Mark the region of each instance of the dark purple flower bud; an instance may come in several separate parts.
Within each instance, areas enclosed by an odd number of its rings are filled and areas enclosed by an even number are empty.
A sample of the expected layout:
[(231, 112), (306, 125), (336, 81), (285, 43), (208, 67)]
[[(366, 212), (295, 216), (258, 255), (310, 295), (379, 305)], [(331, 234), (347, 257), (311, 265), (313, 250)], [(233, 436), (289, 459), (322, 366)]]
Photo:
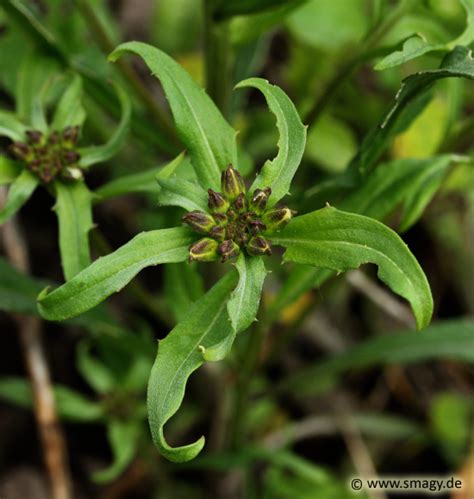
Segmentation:
[(64, 129), (62, 133), (63, 145), (66, 147), (70, 147), (70, 148), (74, 147), (77, 143), (78, 142), (79, 134), (80, 129), (78, 125), (73, 127), (69, 126)]
[(28, 130), (27, 132), (26, 130), (26, 135), (28, 144), (36, 145), (37, 144), (41, 144), (43, 141), (43, 134), (41, 131), (33, 130)]
[(214, 218), (208, 213), (202, 212), (196, 210), (185, 214), (182, 218), (182, 221), (186, 224), (193, 230), (199, 233), (206, 234), (216, 225)]
[(246, 198), (244, 193), (242, 191), (238, 196), (234, 202), (234, 206), (238, 213), (240, 213), (246, 210)]
[(270, 242), (265, 239), (264, 237), (260, 236), (255, 236), (251, 238), (246, 247), (247, 252), (252, 256), (259, 256), (266, 255), (270, 256), (272, 253)]
[(214, 226), (209, 232), (209, 236), (218, 241), (222, 241), (225, 239), (226, 231), (224, 226)]
[(228, 200), (226, 200), (222, 194), (215, 191), (211, 189), (208, 189), (208, 206), (211, 211), (217, 213), (225, 213), (229, 207), (230, 204)]
[(266, 230), (266, 226), (261, 220), (255, 219), (257, 220), (252, 220), (248, 222), (249, 229), (252, 234), (252, 235), (256, 235)]
[(251, 208), (258, 213), (262, 213), (266, 207), (267, 203), (272, 191), (270, 187), (267, 187), (263, 189), (256, 189), (253, 194), (250, 203)]
[(238, 197), (241, 192), (245, 193), (246, 189), (245, 184), (239, 172), (230, 165), (222, 172), (221, 181), (221, 190), (228, 200), (233, 201)]
[(44, 158), (48, 155), (48, 148), (44, 146), (40, 147), (36, 147), (35, 149), (36, 155), (37, 156)]
[(230, 239), (225, 241), (220, 244), (218, 250), (221, 256), (221, 261), (224, 262), (230, 259), (238, 256), (240, 252), (240, 247), (232, 240)]
[(37, 172), (40, 167), (41, 163), (41, 160), (37, 159), (33, 159), (29, 164), (31, 170)]
[(31, 148), (27, 144), (20, 142), (15, 142), (10, 145), (10, 150), (14, 155), (18, 159), (28, 162), (33, 159), (34, 154)]
[(283, 228), (292, 218), (297, 212), (286, 207), (275, 209), (264, 214), (263, 220), (269, 230), (277, 230)]
[(65, 151), (63, 155), (63, 159), (66, 164), (71, 164), (76, 163), (80, 158), (80, 154), (75, 151)]
[(219, 213), (214, 213), (213, 216), (214, 219), (218, 225), (224, 225), (227, 223), (228, 219), (229, 218), (225, 215), (227, 214)]
[(217, 252), (219, 243), (213, 239), (209, 238), (203, 238), (192, 245), (189, 249), (189, 262), (196, 261), (200, 261), (204, 262), (216, 260), (218, 257), (218, 252)]
[(47, 142), (51, 145), (56, 145), (59, 141), (59, 133), (55, 131), (49, 135)]

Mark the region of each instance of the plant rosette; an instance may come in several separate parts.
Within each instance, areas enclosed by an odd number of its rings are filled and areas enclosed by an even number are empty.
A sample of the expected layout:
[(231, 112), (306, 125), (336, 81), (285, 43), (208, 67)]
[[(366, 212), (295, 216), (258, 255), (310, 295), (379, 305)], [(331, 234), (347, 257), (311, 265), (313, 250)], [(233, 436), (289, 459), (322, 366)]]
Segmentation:
[(192, 163), (195, 180), (178, 176), (158, 177), (159, 189), (158, 198), (161, 206), (177, 206), (185, 209), (184, 226), (143, 232), (115, 251), (96, 261), (58, 289), (43, 291), (39, 297), (39, 312), (48, 320), (64, 320), (87, 311), (124, 287), (144, 268), (160, 264), (194, 261), (201, 262), (236, 259), (235, 265), (209, 290), (189, 306), (184, 317), (160, 343), (148, 386), (148, 417), (153, 439), (161, 454), (172, 461), (185, 462), (197, 457), (204, 445), (204, 437), (187, 445), (172, 448), (165, 439), (164, 426), (181, 406), (189, 376), (205, 362), (221, 360), (228, 354), (237, 334), (247, 329), (255, 321), (266, 275), (265, 259), (270, 255), (272, 246), (285, 248), (283, 259), (311, 272), (310, 267), (324, 269), (327, 277), (369, 263), (377, 265), (379, 278), (395, 292), (410, 303), (419, 329), (429, 325), (433, 306), (430, 288), (424, 272), (402, 239), (391, 229), (373, 218), (339, 210), (331, 206), (298, 216), (289, 208), (277, 205), (287, 195), (302, 158), (306, 141), (306, 130), (293, 103), (281, 89), (260, 78), (251, 78), (239, 83), (236, 88), (253, 88), (261, 92), (275, 117), (279, 135), (277, 156), (263, 165), (248, 189), (238, 169), (236, 133), (223, 117), (211, 99), (183, 68), (164, 52), (143, 43), (129, 42), (119, 46), (109, 57), (113, 62), (128, 53), (140, 56), (161, 83), (169, 103), (179, 136)]
[(54, 209), (57, 215), (59, 224), (59, 242), (61, 258), (65, 279), (69, 280), (90, 264), (88, 233), (92, 227), (92, 204), (94, 196), (87, 187), (84, 181), (84, 174), (90, 166), (108, 160), (116, 154), (124, 142), (128, 129), (131, 109), (129, 100), (125, 92), (116, 86), (117, 94), (121, 104), (122, 114), (120, 123), (108, 142), (100, 146), (80, 147), (81, 133), (86, 114), (82, 104), (82, 80), (76, 74), (64, 91), (54, 111), (51, 123), (47, 122), (43, 95), (55, 80), (46, 81), (41, 93), (32, 88), (30, 94), (34, 96), (28, 106), (23, 103), (21, 107), (30, 109), (26, 125), (16, 114), (0, 110), (0, 135), (9, 138), (12, 142), (9, 147), (11, 157), (0, 156), (0, 183), (10, 185), (6, 201), (0, 212), (0, 224), (4, 223), (16, 213), (28, 200), (33, 194), (38, 185), (45, 187), (56, 199)]

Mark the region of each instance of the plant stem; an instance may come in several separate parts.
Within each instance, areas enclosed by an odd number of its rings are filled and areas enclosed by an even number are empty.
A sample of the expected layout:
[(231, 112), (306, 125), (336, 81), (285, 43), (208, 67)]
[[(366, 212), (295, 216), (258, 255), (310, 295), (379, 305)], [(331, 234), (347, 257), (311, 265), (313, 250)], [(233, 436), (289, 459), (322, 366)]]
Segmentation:
[(253, 330), (247, 333), (249, 335), (248, 342), (246, 346), (245, 354), (240, 366), (240, 374), (236, 388), (235, 399), (230, 428), (230, 438), (229, 445), (231, 449), (237, 449), (245, 445), (245, 429), (246, 415), (249, 405), (250, 385), (260, 361), (262, 348), (269, 329), (269, 324), (265, 317), (264, 312), (262, 312), (259, 321), (255, 323)]
[(328, 82), (324, 91), (305, 115), (302, 121), (311, 127), (318, 121), (326, 107), (336, 92), (341, 86), (353, 73), (358, 66), (370, 58), (370, 51), (375, 45), (398, 21), (406, 11), (406, 5), (403, 2), (388, 16), (381, 21), (371, 29), (362, 42), (359, 50), (355, 52), (354, 56), (344, 62)]
[[(116, 63), (120, 71), (136, 94), (153, 117), (156, 123), (163, 133), (176, 145), (181, 145), (176, 132), (168, 117), (156, 100), (154, 96), (145, 85), (131, 65), (129, 65), (124, 59), (119, 59)], [(93, 7), (90, 5), (89, 0), (74, 0), (78, 7), (98, 45), (105, 54), (111, 53), (114, 49), (115, 45), (104, 28)]]
[[(41, 323), (39, 317), (25, 316), (14, 313), (13, 317), (18, 327), (18, 332), (25, 363), (31, 383), (34, 411), (38, 427), (46, 466), (51, 486), (51, 498), (56, 499), (72, 499), (71, 481), (68, 466), (67, 451), (64, 436), (58, 418), (49, 368), (42, 342)], [(15, 268), (24, 273), (29, 273), (30, 265), (26, 242), (16, 221), (12, 219), (2, 227), (4, 248), (7, 258)], [(5, 192), (3, 188), (0, 192), (1, 205), (5, 199)]]
[(203, 0), (204, 4), (204, 41), (206, 90), (224, 116), (228, 118), (230, 111), (230, 103), (232, 80), (231, 74), (230, 53), (230, 43), (228, 29), (228, 24), (225, 20), (217, 22), (214, 18), (214, 14), (215, 0)]

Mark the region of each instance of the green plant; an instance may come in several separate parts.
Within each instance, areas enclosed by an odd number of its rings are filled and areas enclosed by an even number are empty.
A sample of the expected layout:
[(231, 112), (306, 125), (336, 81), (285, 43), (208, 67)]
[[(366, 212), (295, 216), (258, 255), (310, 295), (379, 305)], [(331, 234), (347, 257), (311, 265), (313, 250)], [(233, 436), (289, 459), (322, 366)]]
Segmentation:
[[(192, 444), (176, 448), (169, 447), (164, 437), (163, 426), (177, 410), (183, 398), (187, 377), (205, 361), (220, 360), (226, 356), (237, 334), (248, 328), (256, 317), (266, 272), (263, 257), (270, 250), (264, 235), (274, 244), (286, 247), (285, 260), (341, 272), (369, 262), (379, 266), (379, 277), (396, 292), (410, 301), (419, 329), (428, 326), (432, 311), (432, 298), (426, 278), (415, 259), (398, 236), (387, 227), (369, 218), (339, 211), (330, 207), (293, 219), (286, 229), (282, 227), (292, 218), (289, 208), (279, 208), (261, 215), (263, 221), (257, 220), (247, 204), (256, 204), (262, 193), (269, 209), (287, 194), (303, 154), (306, 132), (292, 103), (282, 91), (263, 80), (252, 79), (239, 83), (238, 88), (253, 86), (262, 92), (275, 115), (280, 133), (279, 152), (275, 159), (267, 162), (246, 195), (246, 188), (237, 170), (230, 167), (223, 172), (221, 189), (226, 197), (214, 193), (223, 169), (230, 163), (235, 163), (234, 133), (207, 96), (176, 63), (157, 49), (136, 42), (122, 45), (111, 56), (113, 61), (128, 51), (141, 55), (155, 75), (160, 77), (174, 115), (180, 137), (187, 148), (196, 173), (197, 183), (176, 178), (161, 182), (160, 199), (187, 209), (198, 207), (201, 211), (191, 211), (183, 220), (194, 229), (213, 236), (197, 241), (185, 227), (144, 232), (115, 252), (101, 259), (56, 290), (42, 293), (39, 299), (40, 313), (49, 320), (64, 320), (86, 311), (126, 285), (138, 272), (147, 266), (191, 260), (214, 260), (221, 256), (223, 261), (239, 256), (236, 266), (239, 277), (237, 287), (235, 271), (231, 271), (194, 305), (187, 320), (180, 323), (160, 345), (149, 383), (148, 400), (149, 420), (155, 443), (167, 458), (181, 462), (194, 458), (204, 446), (204, 437)], [(248, 216), (255, 227), (231, 237), (234, 227), (242, 224), (239, 213)], [(211, 189), (208, 201), (205, 189)], [(242, 238), (246, 238), (244, 252)], [(212, 214), (203, 214), (209, 208)]]
[[(255, 497), (347, 497), (347, 487), (321, 456), (293, 446), (312, 433), (342, 437), (351, 450), (351, 439), (377, 439), (374, 455), (395, 441), (411, 456), (435, 448), (448, 466), (462, 467), (468, 451), (470, 404), (455, 389), (467, 385), (463, 364), (472, 364), (472, 321), (462, 315), (472, 308), (472, 264), (465, 243), (470, 233), (465, 219), (472, 214), (472, 121), (467, 80), (474, 79), (472, 54), (474, 9), (472, 0), (427, 1), (317, 0), (204, 0), (200, 14), (193, 0), (156, 2), (150, 37), (160, 48), (141, 42), (122, 43), (116, 12), (97, 0), (43, 1), (39, 10), (21, 0), (0, 0), (0, 20), (8, 29), (0, 32), (0, 50), (10, 56), (0, 61), (0, 203), (0, 225), (5, 224), (5, 259), (0, 258), (0, 311), (8, 311), (23, 336), (44, 326), (48, 339), (60, 329), (75, 350), (72, 383), (59, 375), (46, 391), (61, 420), (101, 426), (112, 453), (112, 464), (91, 475), (100, 484), (120, 479), (128, 466), (159, 482), (159, 496), (207, 497), (216, 476), (227, 486), (232, 470), (244, 470), (240, 493)], [(59, 225), (58, 242), (65, 283), (58, 283), (53, 236), (43, 238), (49, 254), (37, 242), (27, 202), (39, 186), (53, 196)], [(0, 378), (0, 398), (39, 413), (37, 385), (11, 372)], [(435, 394), (400, 377), (421, 364), (419, 386), (432, 388), (422, 369), (435, 360), (446, 375)], [(141, 78), (143, 63), (161, 85), (174, 125), (150, 79)], [(194, 469), (210, 472), (195, 491), (186, 473)], [(31, 231), (16, 233), (17, 213)], [(32, 261), (20, 258), (30, 242)], [(447, 421), (456, 419), (460, 431), (451, 431)], [(320, 338), (308, 339), (314, 323)], [(390, 398), (396, 410), (382, 410)], [(275, 58), (282, 40), (287, 51)], [(341, 461), (341, 476), (351, 467)], [(204, 57), (198, 51), (201, 31)], [(160, 338), (156, 355), (153, 335)], [(206, 90), (198, 83), (205, 74)]]

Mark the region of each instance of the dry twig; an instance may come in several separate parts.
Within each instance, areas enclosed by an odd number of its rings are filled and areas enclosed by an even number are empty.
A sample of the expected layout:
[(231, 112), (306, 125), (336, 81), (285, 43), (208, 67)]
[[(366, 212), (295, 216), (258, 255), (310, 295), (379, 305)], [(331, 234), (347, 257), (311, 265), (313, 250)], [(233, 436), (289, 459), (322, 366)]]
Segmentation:
[[(51, 495), (52, 499), (70, 499), (72, 496), (65, 441), (57, 416), (56, 407), (48, 366), (41, 339), (41, 321), (36, 317), (14, 314), (14, 319), (17, 325), (22, 350), (32, 389), (34, 410), (39, 430), (44, 456), (52, 491)], [(2, 229), (4, 250), (8, 259), (15, 268), (24, 273), (28, 273), (30, 265), (26, 243), (19, 227), (14, 219), (4, 223)], [(5, 190), (0, 188), (0, 206), (5, 202)]]

